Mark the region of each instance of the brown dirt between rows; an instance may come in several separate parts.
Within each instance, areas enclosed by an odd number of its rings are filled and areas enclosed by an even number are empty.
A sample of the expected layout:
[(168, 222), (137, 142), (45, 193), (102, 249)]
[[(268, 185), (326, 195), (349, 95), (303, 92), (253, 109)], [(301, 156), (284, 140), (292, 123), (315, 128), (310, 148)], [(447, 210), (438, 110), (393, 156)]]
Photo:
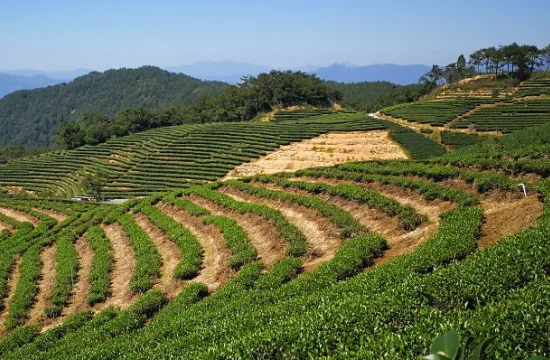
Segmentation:
[(344, 202), (339, 201), (340, 204), (360, 221), (361, 224), (371, 231), (381, 234), (388, 240), (388, 248), (384, 253), (382, 257), (375, 259), (375, 265), (377, 266), (385, 263), (396, 257), (404, 255), (412, 252), (436, 233), (439, 225), (439, 218), (441, 214), (452, 209), (455, 205), (449, 202), (437, 200), (427, 201), (415, 192), (403, 189), (393, 186), (374, 183), (361, 183), (344, 180), (320, 178), (318, 179), (302, 178), (298, 178), (297, 181), (322, 182), (334, 185), (341, 184), (353, 184), (361, 187), (375, 190), (387, 197), (398, 201), (401, 205), (412, 206), (420, 215), (424, 215), (429, 219), (414, 230), (409, 232), (404, 231), (400, 226), (398, 220), (390, 217), (385, 214), (378, 215), (363, 216), (369, 210), (381, 213), (381, 211), (370, 208), (366, 205), (348, 200)]
[(306, 237), (308, 244), (308, 251), (304, 258), (303, 267), (305, 271), (310, 271), (314, 269), (324, 262), (332, 259), (342, 240), (338, 237), (338, 228), (327, 218), (323, 216), (316, 211), (299, 205), (276, 200), (265, 199), (253, 196), (229, 187), (223, 187), (219, 190), (239, 201), (244, 201), (262, 204), (278, 210), (284, 215), (287, 220), (298, 228)]
[(534, 225), (537, 219), (542, 215), (544, 205), (539, 200), (537, 195), (530, 195), (526, 197), (522, 194), (510, 194), (494, 193), (482, 197), (481, 203), (485, 216), (485, 221), (482, 227), (480, 237), (478, 243), (478, 248), (483, 249), (488, 247), (503, 239), (506, 236), (511, 235), (522, 229), (526, 229)]
[(93, 250), (84, 235), (75, 242), (75, 249), (78, 255), (79, 264), (78, 277), (77, 281), (74, 287), (73, 295), (68, 306), (63, 310), (63, 316), (70, 315), (78, 311), (86, 310), (88, 307), (87, 299), (88, 300), (90, 289), (90, 276), (94, 254)]
[(10, 275), (8, 281), (8, 289), (7, 296), (3, 302), (3, 308), (0, 314), (0, 336), (4, 335), (6, 331), (4, 327), (4, 324), (8, 317), (9, 313), (9, 304), (13, 297), (15, 293), (20, 277), (20, 269), (21, 259), (19, 255), (16, 255), (13, 266), (11, 270)]
[(38, 208), (33, 208), (33, 210), (40, 212), (54, 219), (58, 222), (62, 222), (63, 221), (68, 217), (66, 214), (59, 212), (51, 210)]
[(0, 221), (0, 233), (5, 230), (6, 230), (11, 234), (13, 234), (14, 233), (16, 229), (12, 226), (11, 225)]
[(312, 167), (329, 166), (352, 161), (392, 159), (406, 159), (407, 156), (401, 147), (390, 140), (386, 130), (375, 130), (363, 132), (329, 133), (310, 139), (284, 146), (252, 162), (240, 165), (227, 174), (224, 179), (228, 179), (261, 174), (270, 174), (284, 171), (288, 172)]
[(45, 310), (49, 304), (49, 299), (56, 281), (56, 248), (55, 243), (51, 245), (40, 249), (40, 278), (37, 285), (38, 289), (38, 292), (35, 298), (35, 302), (29, 313), (29, 323), (34, 324), (42, 323), (47, 319), (46, 317)]
[[(485, 219), (478, 242), (478, 248), (483, 249), (522, 229), (530, 228), (543, 213), (543, 205), (535, 194), (529, 195), (526, 199), (521, 192), (507, 193), (495, 191), (481, 196), (481, 206), (484, 211)], [(357, 185), (373, 189), (404, 204), (412, 205), (419, 213), (427, 215), (432, 223), (437, 213), (430, 213), (425, 205), (406, 201), (400, 194), (409, 194), (405, 197), (413, 196), (427, 205), (442, 203), (446, 204), (442, 210), (446, 211), (452, 209), (453, 205), (448, 202), (442, 202), (438, 200), (428, 201), (423, 200), (419, 195), (415, 195), (414, 191), (404, 190), (394, 186), (375, 183), (360, 183), (342, 180), (319, 178), (312, 179), (306, 178), (299, 178), (295, 180), (308, 181), (320, 181), (334, 184), (341, 183), (353, 183)], [(438, 184), (453, 187), (457, 187), (470, 192), (474, 192), (474, 187), (461, 180), (449, 180)], [(432, 236), (437, 230), (437, 226), (432, 228)], [(416, 231), (426, 225), (422, 225)], [(385, 256), (380, 261), (384, 261)]]
[(208, 200), (192, 194), (189, 199), (198, 205), (217, 215), (222, 215), (236, 220), (247, 234), (252, 244), (257, 251), (259, 259), (263, 261), (267, 268), (271, 267), (279, 260), (286, 257), (286, 250), (287, 244), (281, 237), (276, 227), (268, 221), (258, 215), (252, 214), (241, 214), (235, 211), (221, 207)]
[(7, 216), (12, 218), (20, 222), (30, 222), (33, 226), (37, 227), (40, 222), (39, 219), (33, 216), (23, 212), (8, 208), (0, 208), (0, 212)]
[(158, 206), (161, 210), (188, 229), (192, 234), (196, 236), (204, 250), (203, 265), (197, 277), (192, 280), (192, 282), (200, 282), (206, 284), (210, 292), (213, 292), (229, 279), (234, 274), (229, 265), (232, 254), (226, 244), (223, 235), (215, 225), (205, 225), (200, 217), (195, 217), (182, 210), (161, 202)]
[(181, 259), (181, 252), (175, 243), (169, 240), (167, 236), (159, 229), (144, 215), (140, 213), (134, 215), (134, 219), (139, 226), (147, 233), (155, 245), (161, 256), (161, 277), (159, 282), (154, 287), (161, 290), (170, 298), (175, 297), (183, 287), (184, 282), (174, 278), (174, 271)]
[(112, 294), (104, 303), (94, 306), (95, 309), (99, 310), (108, 306), (113, 305), (123, 308), (128, 307), (138, 297), (130, 290), (130, 281), (135, 269), (135, 252), (130, 243), (130, 242), (120, 224), (115, 223), (107, 225), (102, 224), (102, 228), (109, 239), (113, 248), (114, 260), (113, 268), (111, 272), (111, 286)]

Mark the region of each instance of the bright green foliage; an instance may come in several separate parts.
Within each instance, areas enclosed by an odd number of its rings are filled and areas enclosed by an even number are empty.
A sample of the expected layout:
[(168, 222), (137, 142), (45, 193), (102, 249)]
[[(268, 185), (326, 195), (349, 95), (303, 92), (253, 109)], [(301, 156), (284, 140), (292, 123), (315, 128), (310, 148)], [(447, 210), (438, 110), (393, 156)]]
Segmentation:
[(5, 329), (12, 329), (24, 322), (27, 316), (27, 311), (29, 310), (33, 303), (34, 298), (38, 291), (37, 282), (40, 276), (40, 246), (33, 246), (26, 251), (21, 257), (21, 261), (19, 267), (20, 276), (15, 293), (9, 304), (9, 313), (5, 325)]
[(441, 143), (444, 145), (450, 146), (454, 149), (458, 149), (471, 146), (484, 141), (488, 139), (487, 138), (479, 135), (473, 134), (455, 132), (447, 131), (441, 131)]
[(281, 237), (288, 242), (287, 255), (298, 257), (305, 254), (307, 247), (305, 236), (297, 227), (287, 221), (280, 211), (263, 205), (238, 201), (222, 193), (202, 187), (193, 187), (188, 190), (188, 193), (196, 194), (219, 205), (239, 212), (243, 214), (251, 213), (262, 217), (271, 222), (279, 230)]
[(127, 234), (131, 244), (135, 251), (136, 266), (130, 282), (130, 287), (134, 292), (139, 293), (145, 292), (152, 287), (154, 279), (160, 276), (160, 269), (161, 261), (159, 253), (149, 236), (136, 224), (131, 215), (127, 214), (120, 217), (118, 221), (122, 226)]
[[(336, 225), (342, 229), (340, 236), (345, 239), (365, 232), (361, 224), (346, 211), (339, 207), (313, 196), (309, 196), (297, 195), (280, 191), (276, 191), (260, 187), (256, 187), (240, 181), (229, 181), (223, 184), (257, 196), (285, 201), (302, 205), (314, 209), (331, 220)], [(261, 181), (267, 182), (271, 181), (281, 185), (291, 186), (292, 184), (286, 185), (285, 181), (276, 177), (261, 176), (257, 178)]]
[(429, 124), (433, 126), (442, 126), (457, 117), (464, 114), (482, 104), (489, 104), (495, 102), (495, 99), (471, 98), (463, 99), (437, 101), (423, 101), (411, 103), (401, 104), (382, 109), (381, 112), (390, 116), (404, 119), (411, 122), (417, 122), (421, 124)]
[(90, 281), (90, 292), (88, 298), (88, 304), (93, 305), (96, 303), (103, 301), (111, 294), (111, 290), (109, 273), (113, 265), (113, 251), (109, 241), (100, 226), (94, 226), (89, 228), (88, 232), (86, 234), (86, 240), (90, 245), (94, 253), (91, 269), (89, 277)]
[(56, 250), (56, 281), (50, 297), (51, 306), (46, 309), (46, 313), (48, 317), (55, 317), (60, 315), (64, 305), (67, 303), (69, 296), (78, 277), (79, 262), (77, 253), (73, 245), (74, 236), (69, 234), (64, 234), (58, 238), (55, 244)]
[(178, 197), (182, 195), (183, 191), (172, 193), (164, 197), (163, 200), (167, 202), (176, 207), (186, 211), (193, 216), (203, 216), (210, 215), (209, 211), (197, 205), (191, 201), (187, 199)]
[(377, 120), (382, 124), (386, 126), (390, 129), (390, 138), (399, 144), (410, 157), (411, 159), (420, 160), (444, 155), (446, 151), (445, 147), (425, 136), (411, 129), (389, 121), (383, 120)]
[(21, 326), (16, 329), (5, 337), (0, 341), (0, 355), (1, 355), (9, 351), (13, 351), (14, 349), (30, 342), (34, 339), (39, 335), (39, 328), (36, 326)]
[(453, 124), (453, 128), (472, 128), (478, 131), (498, 131), (504, 133), (508, 133), (519, 130), (544, 124), (550, 122), (550, 99), (530, 99), (528, 100), (518, 99), (514, 101), (498, 104), (494, 107), (490, 107), (479, 109), (468, 116)]
[(151, 221), (165, 233), (170, 240), (176, 244), (181, 251), (182, 255), (182, 259), (174, 271), (174, 277), (181, 279), (188, 279), (196, 276), (202, 264), (203, 249), (195, 235), (194, 235), (187, 229), (169, 216), (167, 216), (154, 206), (150, 205), (144, 205), (140, 207), (140, 211), (146, 215)]
[(331, 131), (364, 131), (384, 128), (384, 125), (359, 113), (336, 113), (302, 119), (271, 122), (181, 125), (150, 130), (110, 140), (97, 146), (85, 146), (71, 151), (58, 151), (15, 160), (0, 168), (0, 186), (20, 186), (40, 194), (54, 194), (66, 197), (83, 194), (81, 179), (87, 174), (107, 173), (108, 179), (101, 194), (105, 197), (126, 198), (185, 188), (189, 186), (219, 179), (236, 166), (263, 155), (283, 145), (312, 138)]
[[(258, 177), (259, 181), (272, 182), (287, 188), (293, 187), (310, 192), (314, 194), (324, 193), (332, 196), (336, 196), (366, 204), (370, 207), (378, 209), (393, 217), (397, 217), (400, 221), (402, 226), (405, 230), (413, 230), (427, 219), (417, 214), (413, 207), (407, 206), (403, 206), (397, 201), (382, 195), (376, 191), (350, 184), (332, 185), (325, 184), (321, 182), (310, 182), (288, 181), (274, 177), (262, 177)], [(251, 191), (255, 190), (260, 193), (274, 194), (274, 192), (269, 193), (269, 190), (260, 188), (255, 189), (248, 187)], [(282, 193), (278, 196), (294, 199), (299, 197), (288, 194)], [(310, 197), (309, 202), (319, 202), (320, 200)], [(334, 209), (331, 209), (333, 214), (338, 211)], [(331, 204), (323, 204), (327, 207), (331, 207)], [(330, 214), (325, 209), (325, 214)], [(297, 198), (294, 202), (300, 202)], [(241, 187), (246, 187), (242, 184)]]
[(206, 216), (203, 220), (205, 224), (214, 224), (219, 228), (223, 235), (226, 243), (233, 255), (229, 263), (232, 269), (237, 270), (241, 268), (242, 266), (255, 260), (257, 256), (257, 250), (253, 247), (247, 234), (238, 223), (238, 222), (233, 219), (223, 216)]

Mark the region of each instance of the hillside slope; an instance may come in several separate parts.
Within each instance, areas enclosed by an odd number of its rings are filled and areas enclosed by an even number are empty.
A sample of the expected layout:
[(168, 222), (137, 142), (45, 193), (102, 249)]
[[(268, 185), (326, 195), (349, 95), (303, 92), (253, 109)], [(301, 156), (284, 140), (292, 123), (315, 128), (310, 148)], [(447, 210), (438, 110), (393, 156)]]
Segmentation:
[(0, 147), (9, 144), (21, 144), (27, 146), (42, 146), (55, 144), (55, 132), (62, 121), (80, 121), (88, 111), (111, 116), (128, 107), (142, 107), (155, 108), (189, 104), (201, 98), (221, 93), (229, 85), (217, 82), (206, 82), (180, 74), (173, 74), (155, 67), (146, 66), (136, 69), (109, 70), (102, 73), (95, 72), (76, 78), (72, 82), (40, 89), (19, 91), (0, 99), (0, 126), (3, 130), (0, 134)]
[(50, 195), (70, 196), (83, 193), (81, 181), (86, 173), (107, 172), (108, 182), (105, 187), (105, 194), (110, 197), (125, 197), (143, 195), (186, 187), (190, 185), (219, 179), (236, 166), (261, 156), (281, 146), (311, 138), (330, 132), (368, 131), (387, 127), (380, 122), (366, 119), (364, 114), (356, 113), (333, 113), (293, 120), (284, 120), (271, 122), (235, 123), (220, 124), (216, 123), (175, 126), (155, 129), (115, 139), (96, 146), (85, 146), (72, 150), (57, 151), (11, 161), (7, 165), (0, 167), (0, 185), (13, 191), (23, 190)]
[[(550, 125), (500, 138), (493, 147), (478, 146), (472, 151), (424, 161), (395, 160), (350, 163), (283, 174), (213, 183), (156, 195), (115, 206), (33, 199), (0, 199), (0, 290), (0, 355), (3, 359), (130, 358), (142, 359), (183, 358), (189, 359), (292, 358), (409, 359), (424, 355), (433, 339), (445, 329), (455, 329), (464, 337), (471, 336), (478, 342), (490, 336), (496, 337), (487, 354), (495, 359), (511, 359), (550, 354), (546, 327), (550, 322), (549, 232), (550, 220), (550, 193), (548, 153)], [(527, 184), (527, 196), (516, 187), (519, 181)], [(206, 151), (216, 150), (213, 144), (202, 147)]]

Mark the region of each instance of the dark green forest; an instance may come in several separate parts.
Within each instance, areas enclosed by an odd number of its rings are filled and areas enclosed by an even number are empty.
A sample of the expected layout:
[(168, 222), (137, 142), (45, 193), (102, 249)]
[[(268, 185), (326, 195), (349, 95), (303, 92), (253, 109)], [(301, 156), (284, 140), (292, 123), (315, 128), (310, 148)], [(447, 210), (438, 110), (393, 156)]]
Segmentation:
[(329, 87), (315, 76), (301, 72), (275, 71), (260, 74), (256, 77), (247, 77), (237, 86), (229, 86), (220, 96), (203, 97), (191, 105), (185, 106), (175, 106), (157, 110), (152, 110), (144, 107), (138, 108), (127, 108), (112, 117), (107, 115), (96, 113), (87, 113), (81, 123), (66, 122), (61, 125), (58, 131), (58, 144), (65, 148), (70, 149), (87, 144), (92, 145), (99, 144), (113, 137), (118, 137), (158, 127), (195, 123), (220, 122), (235, 122), (251, 120), (261, 113), (268, 112), (275, 108), (284, 108), (297, 105), (320, 107), (330, 107), (334, 102), (341, 101), (342, 97), (339, 91)]
[(171, 73), (152, 66), (145, 66), (137, 69), (108, 70), (104, 72), (94, 72), (76, 79), (69, 83), (32, 90), (17, 91), (6, 96), (0, 100), (0, 147), (8, 145), (22, 145), (26, 147), (48, 146), (55, 144), (56, 132), (59, 125), (64, 121), (82, 121), (87, 113), (99, 113), (112, 116), (128, 107), (144, 107), (152, 109), (164, 108), (176, 105), (188, 105), (201, 98), (221, 94), (229, 85), (219, 82), (203, 81), (181, 74)]

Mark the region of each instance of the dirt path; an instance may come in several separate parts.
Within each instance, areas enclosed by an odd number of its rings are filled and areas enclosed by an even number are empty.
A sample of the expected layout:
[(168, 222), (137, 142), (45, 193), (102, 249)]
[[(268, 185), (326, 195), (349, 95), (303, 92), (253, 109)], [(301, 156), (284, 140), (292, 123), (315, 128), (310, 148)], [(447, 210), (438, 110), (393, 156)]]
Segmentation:
[(79, 264), (78, 279), (74, 287), (73, 295), (68, 306), (63, 310), (63, 316), (74, 314), (75, 312), (84, 310), (88, 308), (88, 302), (87, 304), (90, 288), (90, 275), (94, 253), (85, 236), (81, 236), (75, 243), (75, 249), (78, 255)]
[(451, 130), (452, 126), (456, 123), (468, 117), (478, 111), (482, 109), (489, 108), (493, 108), (502, 103), (503, 102), (495, 102), (497, 103), (489, 104), (482, 104), (475, 107), (464, 114), (458, 116), (452, 119), (443, 126), (443, 129), (448, 130), (446, 131)]
[(8, 288), (7, 297), (2, 301), (3, 307), (0, 313), (0, 336), (4, 334), (5, 332), (4, 324), (8, 317), (9, 311), (9, 304), (13, 297), (15, 293), (20, 277), (20, 269), (21, 259), (19, 255), (16, 255), (13, 267), (12, 267), (8, 282)]
[(117, 223), (106, 225), (102, 225), (103, 230), (111, 242), (114, 257), (113, 268), (111, 272), (111, 280), (112, 294), (105, 302), (94, 307), (100, 309), (110, 305), (114, 305), (123, 308), (127, 307), (138, 297), (130, 290), (130, 280), (134, 273), (135, 265), (135, 253), (122, 227)]
[(58, 223), (63, 221), (68, 217), (66, 214), (59, 212), (51, 210), (38, 208), (33, 208), (33, 210), (40, 212), (56, 220)]
[[(422, 129), (426, 129), (431, 130), (434, 132), (440, 132), (442, 129), (442, 127), (432, 126), (429, 124), (423, 124), (416, 122), (412, 122), (405, 119), (393, 117), (382, 113), (378, 112), (374, 114), (369, 114), (372, 118), (390, 121), (409, 128), (414, 130), (418, 132)], [(485, 135), (502, 136), (504, 133), (497, 131), (477, 131), (469, 128), (463, 129), (454, 128), (444, 129), (444, 130), (452, 132), (474, 134)]]
[(314, 269), (324, 262), (333, 258), (335, 252), (341, 244), (341, 240), (338, 236), (339, 230), (329, 219), (323, 216), (316, 211), (302, 206), (286, 202), (255, 197), (235, 189), (227, 187), (222, 187), (220, 191), (230, 196), (236, 200), (262, 204), (278, 210), (284, 215), (287, 220), (298, 228), (306, 237), (308, 245), (308, 251), (304, 258), (303, 265), (305, 271), (310, 271)]
[(190, 215), (184, 211), (164, 203), (160, 203), (159, 208), (169, 216), (173, 218), (185, 227), (196, 236), (204, 250), (203, 266), (197, 277), (191, 281), (196, 282), (200, 282), (206, 284), (211, 292), (215, 291), (218, 287), (227, 281), (233, 274), (229, 264), (232, 254), (225, 242), (223, 235), (215, 225), (205, 225), (200, 217), (195, 217)]
[(194, 195), (190, 197), (193, 202), (217, 215), (221, 215), (229, 217), (237, 221), (239, 224), (248, 235), (252, 244), (256, 249), (259, 257), (269, 269), (275, 262), (287, 256), (286, 255), (287, 244), (281, 237), (276, 227), (265, 219), (257, 215), (251, 214), (241, 214), (235, 211), (221, 207), (199, 196)]
[(543, 205), (535, 194), (527, 197), (519, 196), (512, 196), (508, 194), (499, 194), (497, 195), (482, 196), (481, 203), (485, 216), (485, 220), (478, 243), (478, 248), (483, 249), (489, 247), (505, 237), (505, 236), (513, 234), (521, 229), (525, 229), (534, 225), (536, 221), (543, 213)]
[(181, 251), (174, 242), (170, 241), (166, 235), (159, 229), (144, 215), (140, 213), (134, 215), (134, 219), (139, 226), (147, 233), (157, 248), (160, 254), (162, 263), (161, 270), (161, 277), (155, 288), (159, 289), (165, 293), (170, 298), (175, 297), (181, 290), (184, 284), (185, 283), (174, 278), (174, 272), (181, 259)]
[(35, 303), (31, 309), (29, 315), (29, 323), (34, 324), (40, 323), (46, 320), (45, 310), (48, 305), (50, 296), (52, 292), (56, 279), (56, 246), (53, 244), (51, 245), (40, 249), (40, 261), (41, 265), (40, 274), (40, 279), (38, 283), (38, 291)]
[(235, 178), (260, 174), (268, 174), (293, 171), (312, 167), (331, 166), (345, 162), (380, 159), (406, 159), (407, 157), (404, 151), (390, 139), (386, 130), (372, 130), (374, 131), (360, 132), (332, 133), (322, 135), (315, 138), (281, 147), (277, 150), (252, 162), (240, 165), (226, 175), (225, 179)]
[(40, 223), (39, 219), (33, 216), (23, 212), (8, 208), (0, 208), (0, 212), (7, 216), (8, 216), (20, 222), (29, 222), (35, 227)]

